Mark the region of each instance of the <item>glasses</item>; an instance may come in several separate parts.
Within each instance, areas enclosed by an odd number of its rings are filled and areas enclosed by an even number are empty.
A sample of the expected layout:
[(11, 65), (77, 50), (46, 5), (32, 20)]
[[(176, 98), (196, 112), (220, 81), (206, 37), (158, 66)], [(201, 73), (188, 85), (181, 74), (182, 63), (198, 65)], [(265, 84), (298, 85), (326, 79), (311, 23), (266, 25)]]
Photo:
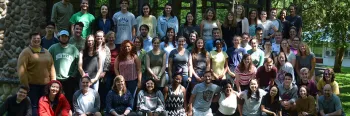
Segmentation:
[(21, 91), (17, 91), (22, 94), (27, 94), (27, 92)]
[(45, 28), (49, 29), (54, 29), (54, 27), (48, 26), (48, 27)]

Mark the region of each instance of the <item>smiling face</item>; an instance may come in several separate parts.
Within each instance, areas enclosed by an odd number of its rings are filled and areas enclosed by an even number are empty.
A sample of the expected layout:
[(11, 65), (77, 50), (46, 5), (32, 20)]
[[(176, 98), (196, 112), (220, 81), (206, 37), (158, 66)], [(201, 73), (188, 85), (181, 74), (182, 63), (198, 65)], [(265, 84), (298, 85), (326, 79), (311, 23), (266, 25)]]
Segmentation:
[(190, 42), (193, 43), (196, 41), (197, 37), (195, 33), (191, 33), (190, 36)]
[(52, 84), (49, 89), (50, 90), (50, 94), (53, 95), (57, 95), (59, 91), (60, 87), (61, 86), (57, 83), (52, 83)]
[(272, 45), (270, 41), (265, 41), (264, 47), (266, 51), (267, 50), (271, 51), (272, 49)]
[(213, 33), (213, 38), (216, 39), (220, 39), (221, 38), (220, 35), (220, 30), (214, 30)]
[(125, 46), (125, 48), (124, 48), (128, 54), (129, 53), (130, 53), (132, 49), (132, 45), (130, 43), (126, 43)]
[(212, 20), (214, 16), (214, 12), (210, 10), (207, 12), (207, 18), (208, 20)]
[(257, 40), (255, 39), (251, 40), (251, 43), (250, 44), (253, 49), (256, 49), (258, 46)]
[(271, 17), (276, 17), (277, 15), (277, 10), (271, 10), (270, 15), (271, 13)]
[(282, 48), (284, 49), (288, 49), (288, 47), (289, 45), (287, 40), (282, 40), (281, 45)]
[(82, 0), (82, 1), (80, 5), (81, 9), (84, 10), (88, 10), (89, 5), (88, 0)]
[(143, 26), (141, 26), (140, 29), (140, 35), (143, 37), (147, 37), (148, 35), (149, 30), (145, 27)]
[(33, 35), (31, 38), (31, 46), (34, 47), (40, 47), (41, 45), (41, 40), (40, 35)]
[(324, 79), (327, 81), (331, 81), (331, 77), (332, 78), (329, 70), (325, 70), (323, 76), (324, 74)]
[(96, 38), (95, 38), (98, 45), (102, 44), (103, 43), (105, 39), (104, 40), (104, 35), (103, 31), (100, 31), (96, 33)]
[(211, 83), (212, 75), (211, 73), (205, 73), (204, 76), (205, 82), (206, 84), (210, 84)]
[(180, 75), (176, 75), (174, 79), (174, 83), (178, 85), (179, 84), (181, 84), (182, 80), (182, 76)]
[(240, 44), (240, 40), (241, 38), (237, 36), (233, 38), (233, 43), (236, 47), (237, 46)]
[(227, 94), (230, 94), (233, 90), (232, 85), (229, 83), (227, 83), (225, 90), (226, 95)]
[(238, 6), (236, 9), (237, 13), (236, 11), (237, 15), (241, 15), (243, 12), (243, 7), (242, 6)]
[(281, 18), (284, 19), (286, 18), (287, 12), (286, 10), (283, 10), (280, 15), (281, 15)]
[(303, 43), (299, 45), (299, 49), (302, 53), (306, 53), (307, 48), (305, 44)]
[(193, 23), (194, 18), (192, 14), (188, 13), (190, 14), (187, 14), (186, 19), (188, 23)]
[(201, 39), (197, 41), (196, 44), (196, 45), (198, 49), (202, 49), (204, 47), (204, 43), (203, 39)]
[(254, 80), (251, 80), (250, 85), (250, 89), (254, 92), (258, 90), (258, 84), (256, 79), (252, 79)]
[(290, 6), (289, 9), (291, 15), (295, 15), (295, 7), (294, 6)]
[(280, 32), (275, 32), (275, 37), (274, 35), (276, 42), (276, 43), (280, 44), (282, 40), (282, 33)]
[(220, 40), (216, 40), (215, 42), (215, 46), (217, 50), (222, 50), (222, 44)]
[(75, 36), (79, 36), (80, 38), (82, 31), (82, 27), (78, 25), (75, 25), (74, 30), (74, 34)]
[(291, 85), (292, 81), (292, 77), (290, 76), (285, 76), (284, 79), (284, 85)]
[(266, 11), (262, 11), (260, 15), (261, 20), (266, 20), (267, 16), (267, 15)]
[(28, 91), (24, 89), (21, 88), (17, 91), (16, 96), (17, 94), (17, 99), (21, 101), (22, 100), (26, 98), (27, 97)]
[(307, 98), (307, 91), (305, 87), (301, 87), (299, 90), (299, 95), (300, 93), (301, 98), (305, 98), (303, 99)]
[(244, 60), (243, 58), (243, 62), (245, 66), (249, 66), (250, 65), (252, 61), (251, 56), (246, 57)]
[(273, 86), (270, 90), (270, 96), (274, 97), (275, 96), (277, 95), (278, 91), (277, 87), (275, 86)]
[(229, 13), (228, 13), (227, 17), (228, 21), (232, 21), (234, 18), (233, 14), (231, 12)]
[(116, 81), (115, 84), (116, 86), (118, 91), (122, 91), (123, 90), (125, 86), (125, 82), (123, 78), (119, 79), (118, 81), (118, 79), (114, 80)]
[(89, 36), (86, 41), (87, 41), (87, 44), (89, 48), (93, 48), (95, 43), (94, 40), (93, 36)]
[(172, 7), (170, 5), (166, 5), (164, 11), (165, 9), (165, 13), (168, 15), (170, 15), (172, 11)]
[(59, 38), (59, 42), (63, 45), (67, 45), (69, 41), (69, 37), (66, 35), (61, 35)]
[(129, 6), (127, 1), (122, 1), (122, 3), (120, 5), (121, 10), (127, 10), (128, 6)]
[(139, 38), (137, 37), (134, 42), (135, 47), (137, 48), (141, 48), (141, 44), (142, 44)]
[(147, 92), (148, 91), (153, 91), (154, 89), (154, 82), (150, 80), (145, 83), (146, 85)]
[(305, 70), (300, 72), (301, 74), (301, 78), (303, 82), (307, 82), (308, 81), (309, 71), (308, 70)]
[(52, 25), (47, 25), (45, 29), (46, 33), (50, 35), (52, 35), (54, 33), (55, 27)]
[(101, 14), (103, 15), (107, 15), (108, 11), (108, 7), (104, 5), (102, 6), (101, 7)]
[(264, 64), (265, 70), (266, 72), (270, 72), (272, 70), (273, 66), (273, 62), (269, 62), (271, 63), (266, 63)]
[(108, 39), (108, 43), (114, 43), (115, 39), (115, 34), (111, 34), (107, 39)]
[(82, 89), (83, 89), (87, 90), (91, 85), (91, 83), (87, 78), (83, 78), (81, 81), (81, 83)]
[(144, 16), (146, 16), (150, 15), (150, 7), (147, 5), (143, 6), (143, 10), (142, 8)]
[(154, 40), (152, 44), (154, 50), (155, 49), (159, 49), (160, 41), (159, 39), (155, 40)]
[(279, 57), (278, 55), (278, 60), (281, 65), (284, 65), (286, 61), (285, 62), (286, 58), (284, 54), (285, 53), (280, 52)]
[(174, 36), (175, 34), (173, 29), (167, 32), (167, 37), (170, 39), (174, 39)]
[(178, 42), (178, 47), (184, 48), (184, 46), (186, 43), (185, 38), (183, 37), (179, 37), (181, 38), (178, 38), (177, 44)]
[(256, 19), (257, 15), (257, 12), (256, 11), (252, 11), (249, 16), (250, 16), (250, 19)]
[(289, 33), (290, 37), (291, 38), (295, 38), (297, 34), (295, 29), (290, 29)]
[(245, 33), (242, 37), (242, 43), (248, 43), (250, 40), (249, 36), (246, 34)]

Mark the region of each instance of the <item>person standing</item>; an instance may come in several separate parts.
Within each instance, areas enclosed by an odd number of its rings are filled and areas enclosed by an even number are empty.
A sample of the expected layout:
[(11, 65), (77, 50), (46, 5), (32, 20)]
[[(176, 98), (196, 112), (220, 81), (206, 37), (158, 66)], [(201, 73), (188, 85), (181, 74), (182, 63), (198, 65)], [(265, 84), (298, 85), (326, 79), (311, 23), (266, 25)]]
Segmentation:
[(74, 24), (74, 29), (73, 33), (74, 32), (72, 37), (70, 38), (69, 43), (70, 44), (74, 46), (80, 51), (84, 49), (85, 45), (85, 40), (86, 39), (82, 38), (82, 30), (84, 26), (85, 25), (81, 22), (78, 22)]
[(157, 24), (157, 32), (158, 32), (160, 36), (159, 36), (161, 40), (164, 40), (166, 36), (167, 33), (166, 32), (168, 28), (173, 28), (176, 36), (176, 33), (177, 35), (179, 28), (178, 30), (179, 23), (178, 19), (174, 14), (172, 10), (172, 5), (170, 3), (166, 3), (164, 7), (163, 14), (164, 15), (159, 16)]
[(292, 5), (289, 7), (290, 13), (289, 12), (290, 15), (286, 17), (286, 21), (287, 19), (290, 23), (290, 26), (295, 26), (296, 28), (297, 36), (300, 37), (301, 37), (302, 33), (302, 27), (303, 25), (301, 16), (297, 15), (296, 12), (297, 9), (295, 5)]
[(96, 32), (100, 30), (101, 30), (105, 33), (103, 34), (107, 34), (109, 31), (113, 31), (114, 27), (114, 23), (113, 21), (108, 14), (109, 14), (109, 9), (107, 5), (102, 5), (100, 10), (101, 14), (101, 16), (96, 19), (95, 22), (96, 29), (95, 30)]
[(46, 33), (44, 37), (42, 37), (41, 42), (41, 46), (46, 49), (50, 49), (48, 48), (51, 47), (51, 45), (52, 45), (59, 42), (59, 40), (55, 37), (54, 33), (55, 35), (55, 23), (51, 22), (47, 23), (47, 24), (45, 29)]
[(82, 0), (80, 5), (81, 9), (81, 10), (73, 15), (69, 20), (69, 21), (71, 24), (71, 33), (73, 33), (74, 27), (75, 26), (74, 24), (78, 22), (82, 22), (84, 25), (82, 32), (82, 37), (85, 38), (92, 33), (92, 28), (95, 18), (92, 14), (88, 13), (89, 4), (89, 0)]
[(117, 46), (118, 49), (124, 40), (128, 40), (132, 41), (136, 36), (136, 30), (134, 26), (135, 25), (136, 25), (135, 15), (128, 11), (129, 4), (130, 4), (129, 0), (120, 0), (119, 4), (120, 4), (121, 11), (118, 12), (113, 15), (112, 19), (115, 25), (115, 30), (116, 36), (115, 43)]
[(54, 22), (56, 25), (57, 26), (55, 30), (59, 32), (62, 30), (67, 30), (71, 29), (69, 28), (70, 26), (69, 21), (74, 12), (73, 6), (69, 1), (71, 0), (61, 0), (61, 1), (54, 4), (52, 8), (51, 18), (51, 22)]
[(152, 11), (151, 7), (149, 3), (146, 3), (142, 5), (142, 10), (141, 15), (136, 18), (137, 28), (137, 29), (141, 29), (139, 30), (137, 31), (137, 35), (141, 35), (142, 37), (142, 33), (141, 30), (142, 25), (146, 25), (148, 26), (148, 30), (147, 35), (151, 37), (156, 37), (157, 21), (156, 17), (152, 15), (151, 16), (151, 11)]
[(5, 112), (7, 115), (5, 116), (32, 116), (32, 111), (31, 102), (29, 97), (27, 97), (28, 91), (29, 93), (29, 88), (22, 85), (23, 86), (20, 86), (16, 94), (6, 99), (6, 101), (1, 105), (0, 110), (0, 116), (4, 116)]
[[(198, 25), (197, 26), (195, 19), (194, 21), (194, 17), (195, 15), (193, 13), (189, 12), (186, 15), (185, 19), (185, 23), (184, 24), (180, 26), (178, 34), (178, 36), (183, 36), (188, 39), (189, 39), (191, 35), (190, 34), (195, 31), (195, 32), (199, 32), (200, 29)], [(188, 42), (187, 44), (189, 44)]]

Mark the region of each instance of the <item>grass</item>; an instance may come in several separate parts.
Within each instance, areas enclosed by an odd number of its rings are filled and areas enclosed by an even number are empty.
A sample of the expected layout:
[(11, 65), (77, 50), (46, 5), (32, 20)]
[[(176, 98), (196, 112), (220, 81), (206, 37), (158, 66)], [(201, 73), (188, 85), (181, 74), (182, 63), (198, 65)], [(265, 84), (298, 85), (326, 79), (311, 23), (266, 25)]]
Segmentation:
[(350, 67), (342, 67), (342, 73), (336, 73), (336, 81), (338, 82), (340, 89), (340, 94), (339, 96), (342, 102), (342, 107), (344, 111), (347, 115), (350, 115)]

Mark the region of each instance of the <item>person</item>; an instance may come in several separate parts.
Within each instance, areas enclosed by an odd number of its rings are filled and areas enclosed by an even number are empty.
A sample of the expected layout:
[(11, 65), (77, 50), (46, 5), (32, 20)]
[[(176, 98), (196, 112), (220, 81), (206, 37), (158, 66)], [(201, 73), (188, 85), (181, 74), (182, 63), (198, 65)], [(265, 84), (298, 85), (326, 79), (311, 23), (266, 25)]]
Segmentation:
[(249, 54), (244, 54), (242, 59), (238, 66), (234, 69), (235, 78), (234, 82), (235, 80), (236, 89), (239, 93), (247, 89), (249, 89), (249, 81), (256, 78), (256, 67), (253, 65), (251, 57)]
[(286, 53), (285, 54), (285, 55), (287, 59), (288, 62), (292, 64), (293, 67), (295, 67), (296, 61), (296, 57), (294, 53), (295, 52), (292, 52), (289, 43), (288, 45), (288, 41), (287, 39), (283, 39), (281, 42), (280, 52)]
[(269, 33), (269, 32), (272, 28), (275, 32), (276, 30), (277, 32), (278, 28), (274, 26), (270, 20), (267, 20), (267, 12), (263, 10), (263, 11), (260, 12), (260, 20), (258, 20), (258, 23), (262, 25), (263, 33), (263, 35), (261, 39), (264, 38), (270, 38)]
[(295, 26), (291, 26), (289, 30), (288, 29), (289, 34), (288, 32), (289, 36), (288, 40), (290, 40), (291, 47), (292, 46), (293, 46), (291, 41), (293, 40), (291, 39), (295, 39), (293, 38), (298, 37), (297, 34), (296, 27)]
[(249, 45), (250, 40), (251, 41), (250, 37), (248, 33), (244, 33), (242, 34), (242, 38), (241, 47), (243, 48), (247, 51), (251, 49), (253, 48)]
[(213, 73), (210, 71), (206, 71), (204, 74), (203, 80), (205, 80), (201, 83), (199, 83), (193, 88), (192, 92), (188, 106), (188, 110), (187, 115), (190, 116), (213, 116), (212, 111), (212, 110), (210, 107), (215, 94), (219, 93), (221, 88), (217, 85), (212, 83), (212, 79)]
[(125, 79), (126, 84), (128, 85), (127, 88), (133, 95), (134, 93), (136, 90), (141, 88), (141, 81), (142, 77), (141, 68), (141, 62), (137, 55), (136, 49), (133, 47), (135, 47), (130, 40), (125, 40), (121, 45), (121, 49), (118, 56), (117, 55), (116, 60), (114, 64), (114, 70), (116, 75), (122, 75)]
[(281, 100), (282, 111), (283, 115), (295, 115), (294, 111), (295, 107), (295, 101), (297, 100), (298, 96), (298, 90), (297, 86), (293, 83), (292, 84), (292, 79), (293, 77), (291, 73), (286, 73), (282, 84), (277, 86), (280, 92)]
[(157, 115), (164, 116), (166, 115), (165, 111), (164, 102), (164, 97), (161, 91), (156, 88), (156, 84), (154, 80), (150, 79), (146, 80), (142, 87), (143, 89), (138, 93), (137, 104), (137, 108), (138, 114), (143, 116), (146, 115), (150, 116)]
[(277, 55), (276, 53), (272, 51), (272, 40), (270, 39), (266, 39), (265, 37), (265, 40), (263, 44), (264, 54), (264, 58), (269, 58), (276, 59)]
[(140, 26), (139, 30), (141, 34), (140, 35), (140, 39), (144, 40), (143, 41), (142, 43), (143, 45), (143, 49), (147, 52), (151, 51), (153, 49), (152, 44), (152, 37), (151, 37), (148, 35), (149, 31), (149, 26), (148, 26), (145, 24), (144, 24)]
[(38, 103), (39, 99), (43, 94), (45, 85), (51, 81), (52, 80), (56, 80), (56, 71), (54, 65), (54, 61), (51, 55), (48, 50), (45, 49), (40, 46), (41, 41), (39, 33), (34, 33), (30, 34), (31, 39), (30, 40), (30, 45), (24, 49), (23, 49), (18, 58), (17, 64), (17, 68), (20, 84), (30, 89), (25, 93), (28, 93), (28, 96), (31, 100), (33, 115), (37, 116)]
[(316, 100), (317, 98), (318, 90), (316, 84), (315, 85), (315, 80), (312, 80), (309, 74), (310, 72), (308, 68), (304, 67), (305, 68), (300, 69), (300, 79), (301, 79), (298, 84), (298, 87), (305, 86), (306, 86), (306, 87), (308, 94), (308, 95), (313, 96)]
[(64, 30), (63, 30), (59, 33), (59, 37), (60, 43), (55, 44), (50, 47), (49, 51), (53, 58), (54, 64), (54, 66), (56, 70), (56, 79), (62, 83), (63, 87), (62, 87), (65, 94), (70, 104), (72, 104), (71, 100), (73, 95), (75, 91), (78, 87), (78, 82), (77, 77), (79, 73), (78, 72), (79, 52), (77, 48), (70, 44), (68, 44), (69, 39), (69, 35), (68, 31)]
[(72, 37), (70, 38), (69, 43), (70, 44), (77, 48), (80, 52), (83, 48), (84, 50), (85, 44), (85, 40), (86, 42), (85, 38), (82, 37), (82, 30), (84, 26), (85, 25), (81, 22), (78, 22), (74, 24), (74, 29), (73, 33), (74, 32)]
[(243, 55), (248, 53), (247, 52), (244, 48), (243, 49), (240, 45), (242, 38), (239, 36), (234, 36), (232, 40), (231, 39), (231, 43), (233, 43), (233, 47), (228, 48), (227, 52), (228, 56), (228, 64), (229, 68), (228, 73), (232, 78), (229, 78), (232, 80), (235, 76), (235, 75), (234, 71), (239, 64), (242, 60)]
[(242, 35), (244, 33), (249, 33), (249, 24), (248, 20), (245, 16), (245, 9), (243, 5), (237, 5), (236, 10), (234, 10), (234, 14), (236, 14), (236, 23), (237, 21), (236, 34), (234, 35)]
[[(275, 31), (274, 36), (275, 41), (276, 42), (272, 43), (272, 53), (277, 54), (279, 54), (281, 46), (281, 43), (283, 36), (282, 32), (278, 32), (280, 31), (276, 32)], [(272, 59), (275, 60), (276, 62), (276, 59)]]
[(298, 36), (301, 37), (302, 33), (302, 30), (303, 24), (301, 16), (300, 16), (296, 14), (297, 8), (295, 5), (291, 5), (289, 8), (289, 12), (290, 10), (289, 14), (291, 15), (287, 16), (286, 15), (286, 20), (288, 20), (289, 21), (291, 26), (295, 26), (296, 27), (296, 31)]
[(93, 35), (89, 35), (86, 40), (85, 44), (85, 48), (79, 53), (79, 58), (78, 69), (81, 77), (83, 77), (88, 76), (91, 80), (92, 85), (91, 86), (94, 90), (98, 91), (100, 75), (102, 71), (102, 58), (101, 53), (96, 50), (96, 45), (95, 47), (96, 42), (94, 37)]
[(235, 30), (237, 25), (236, 20), (236, 18), (235, 18), (233, 13), (231, 12), (230, 12), (226, 15), (223, 25), (221, 26), (222, 32), (222, 37), (227, 45), (228, 48), (233, 47), (232, 40), (232, 39), (235, 35), (236, 34)]
[(296, 100), (296, 109), (298, 113), (298, 116), (312, 116), (316, 115), (316, 105), (315, 98), (308, 93), (307, 88), (306, 86), (301, 86), (299, 89), (299, 93), (300, 97)]
[(324, 94), (319, 97), (318, 100), (318, 105), (319, 111), (318, 113), (322, 116), (327, 116), (336, 115), (341, 116), (339, 115), (345, 116), (345, 115), (342, 111), (342, 107), (340, 98), (336, 95), (333, 93), (332, 86), (330, 84), (326, 84), (323, 88), (323, 92)]
[(176, 35), (177, 34), (179, 29), (178, 28), (179, 23), (178, 19), (174, 14), (172, 10), (172, 5), (170, 3), (166, 3), (164, 7), (163, 13), (164, 14), (158, 17), (157, 26), (157, 31), (161, 40), (164, 40), (167, 34), (167, 29), (169, 28), (173, 28), (174, 30), (174, 35)]
[(257, 39), (257, 44), (259, 49), (262, 50), (263, 50), (263, 44), (264, 40), (263, 42), (264, 38), (264, 35), (263, 37), (264, 30), (263, 29), (265, 28), (261, 27), (257, 27), (256, 30), (255, 34), (256, 32), (256, 36), (251, 38), (255, 39), (253, 38)]
[[(200, 32), (201, 36), (205, 41), (205, 46), (214, 44), (213, 43), (213, 29), (215, 28), (219, 28), (217, 29), (221, 30), (221, 25), (219, 20), (217, 20), (216, 15), (216, 13), (214, 9), (212, 8), (208, 8), (205, 13), (204, 17), (200, 25)], [(212, 49), (208, 50), (206, 46), (206, 50), (208, 51), (212, 51), (210, 50)], [(222, 35), (221, 32), (220, 35)]]
[(157, 20), (155, 16), (151, 15), (152, 10), (150, 4), (148, 3), (144, 3), (142, 6), (142, 10), (141, 15), (136, 18), (136, 21), (137, 29), (141, 29), (139, 30), (137, 31), (137, 35), (141, 35), (142, 36), (142, 34), (141, 30), (142, 25), (146, 25), (148, 27), (147, 32), (147, 34), (146, 33), (144, 34), (143, 35), (147, 35), (151, 38), (156, 37), (157, 24)]
[(90, 88), (90, 87), (92, 83), (90, 77), (86, 76), (85, 76), (81, 78), (81, 84), (80, 82), (81, 88), (81, 89), (75, 92), (73, 96), (73, 101), (74, 115), (82, 115), (101, 116), (103, 115), (99, 112), (100, 108), (100, 98), (99, 93), (95, 90)]
[(41, 46), (46, 49), (50, 49), (48, 48), (51, 47), (51, 45), (52, 45), (59, 42), (59, 41), (55, 36), (55, 23), (51, 22), (48, 22), (46, 26), (45, 31), (46, 33), (44, 37), (42, 37), (41, 42)]
[(121, 75), (119, 75), (114, 78), (112, 87), (110, 91), (108, 93), (106, 99), (106, 111), (105, 115), (108, 116), (112, 115), (113, 116), (123, 115), (126, 116), (134, 116), (137, 114), (131, 110), (133, 110), (133, 106), (134, 98), (130, 91), (126, 88), (126, 84), (123, 76)]
[(196, 31), (192, 31), (189, 35), (189, 37), (186, 41), (187, 46), (186, 49), (191, 52), (192, 50), (193, 52), (193, 50), (196, 45), (196, 40), (200, 38), (197, 32)]
[(247, 53), (251, 55), (252, 63), (253, 61), (254, 66), (258, 68), (263, 65), (264, 56), (265, 56), (263, 51), (262, 50), (258, 48), (258, 39), (252, 39), (250, 42), (251, 47), (252, 45), (252, 49), (248, 50)]
[(238, 114), (236, 112), (237, 104), (237, 100), (238, 94), (237, 92), (233, 90), (233, 83), (230, 81), (228, 80), (222, 83), (223, 88), (219, 95), (218, 95), (213, 99), (218, 99), (219, 105), (219, 107), (216, 113), (216, 116), (234, 116), (234, 114)]
[(111, 56), (111, 61), (109, 66), (109, 70), (107, 71), (105, 76), (106, 80), (106, 87), (108, 91), (112, 86), (113, 82), (113, 81), (116, 75), (115, 76), (114, 68), (114, 64), (116, 60), (116, 58), (118, 55), (118, 49), (114, 43), (115, 39), (115, 33), (113, 31), (109, 31), (105, 36), (106, 42), (107, 40), (106, 46), (109, 48)]
[(281, 99), (279, 93), (280, 92), (277, 86), (275, 85), (273, 85), (269, 87), (269, 93), (264, 96), (263, 95), (261, 106), (260, 106), (262, 113), (263, 116), (282, 116), (282, 110), (280, 105), (280, 101)]
[[(128, 0), (120, 0), (119, 4), (120, 4), (121, 11), (117, 12), (113, 15), (112, 19), (115, 25), (115, 29), (114, 30), (116, 34), (115, 44), (117, 45), (117, 48), (120, 48), (121, 44), (124, 40), (130, 40), (130, 41), (136, 37), (136, 28), (134, 27), (136, 24), (135, 15), (128, 11), (129, 4), (130, 6), (130, 1)], [(127, 81), (127, 76), (126, 79)]]
[(300, 69), (304, 67), (310, 69), (309, 75), (310, 79), (315, 80), (315, 72), (316, 60), (315, 56), (310, 50), (309, 46), (305, 43), (301, 42), (303, 43), (299, 44), (299, 48), (298, 51), (299, 51), (296, 57), (296, 61), (295, 69), (297, 73), (299, 78), (298, 78), (299, 80), (301, 76)]
[(258, 23), (257, 10), (253, 9), (254, 10), (249, 11), (249, 20), (248, 18), (249, 26), (249, 36), (256, 36), (256, 28), (259, 26), (260, 27), (263, 25), (259, 24)]
[(257, 116), (261, 115), (261, 108), (260, 108), (262, 101), (263, 96), (267, 95), (266, 94), (266, 91), (263, 90), (258, 88), (258, 83), (256, 79), (251, 79), (249, 83), (249, 88), (240, 94), (240, 98), (244, 99), (243, 108), (242, 105), (239, 105), (239, 107), (242, 107), (242, 110), (239, 110), (241, 115), (257, 115)]
[(113, 31), (114, 27), (114, 23), (112, 19), (113, 18), (110, 18), (109, 14), (109, 10), (108, 6), (104, 4), (100, 8), (100, 13), (101, 13), (99, 17), (95, 20), (95, 27), (96, 27), (95, 31), (102, 30), (104, 34), (106, 34), (110, 31)]
[(146, 69), (146, 58), (147, 50), (146, 52), (143, 48), (143, 45), (144, 47), (143, 42), (144, 41), (141, 37), (137, 36), (136, 36), (133, 42), (134, 43), (138, 58), (140, 60), (141, 64), (141, 72), (144, 76)]
[(290, 23), (287, 19), (286, 21), (287, 11), (286, 9), (282, 9), (279, 14), (280, 15), (279, 18), (280, 22), (281, 20), (283, 31), (282, 29), (282, 33), (283, 37), (288, 38), (289, 38), (289, 35)]
[(222, 49), (223, 44), (224, 46), (224, 41), (221, 39), (217, 39), (214, 41), (214, 45), (215, 45), (217, 49), (212, 51), (210, 51), (210, 63), (211, 69), (213, 72), (213, 83), (218, 85), (219, 84), (224, 80), (226, 79), (226, 73), (228, 69), (228, 55)]
[(299, 46), (299, 45), (301, 42), (299, 37), (295, 37), (290, 39), (291, 41), (291, 50), (296, 56), (298, 54)]
[(328, 67), (325, 71), (324, 69), (323, 78), (319, 80), (317, 84), (317, 88), (319, 92), (319, 95), (323, 95), (323, 91), (322, 91), (324, 86), (327, 84), (329, 84), (331, 86), (332, 90), (332, 91), (335, 95), (339, 95), (340, 94), (339, 87), (338, 83), (335, 80), (335, 75), (333, 69), (329, 68)]
[(194, 19), (195, 14), (194, 14), (190, 12), (189, 11), (186, 15), (185, 19), (185, 23), (184, 24), (180, 26), (179, 31), (177, 35), (178, 36), (184, 36), (186, 38), (191, 38), (191, 33), (195, 31), (195, 32), (199, 32), (200, 30), (199, 26), (197, 25), (195, 20)]
[(72, 16), (69, 20), (69, 21), (71, 24), (71, 32), (72, 34), (75, 27), (75, 23), (80, 22), (82, 22), (84, 25), (82, 29), (82, 34), (81, 34), (84, 39), (89, 35), (92, 33), (92, 27), (95, 20), (95, 16), (89, 13), (88, 12), (89, 4), (89, 0), (82, 0), (80, 6), (80, 11), (72, 15)]
[(205, 48), (207, 51), (211, 51), (216, 50), (216, 46), (215, 45), (214, 40), (218, 40), (216, 39), (222, 40), (223, 44), (221, 49), (225, 52), (227, 51), (227, 45), (225, 41), (221, 38), (221, 30), (218, 28), (213, 28), (212, 30), (213, 42), (206, 42), (205, 44)]
[(57, 26), (55, 30), (59, 32), (62, 30), (69, 30), (70, 28), (70, 26), (69, 21), (74, 12), (73, 6), (70, 2), (69, 0), (61, 0), (53, 5), (52, 8), (51, 18), (51, 22), (54, 22)]
[(146, 66), (148, 78), (151, 78), (155, 80), (158, 84), (157, 84), (160, 89), (166, 86), (165, 70), (166, 68), (166, 53), (160, 49), (160, 40), (157, 36), (156, 38), (153, 38), (152, 43), (153, 49), (146, 54)]
[(54, 116), (58, 115), (63, 116), (68, 116), (72, 115), (71, 108), (65, 96), (62, 92), (62, 84), (58, 81), (56, 80), (52, 80), (46, 85), (45, 90), (45, 95), (40, 98), (39, 102), (38, 115), (41, 116)]
[(175, 74), (179, 73), (183, 76), (182, 81), (181, 85), (187, 87), (187, 85), (191, 78), (188, 78), (191, 73), (190, 67), (192, 67), (192, 61), (190, 52), (186, 50), (184, 46), (186, 42), (184, 41), (187, 39), (182, 36), (181, 36), (177, 38), (177, 45), (178, 43), (177, 49), (172, 50), (170, 53), (168, 61), (168, 73), (170, 82), (174, 81), (172, 79)]
[(202, 78), (205, 72), (210, 70), (210, 56), (209, 52), (206, 51), (204, 47), (204, 40), (201, 38), (200, 38), (195, 41), (195, 45), (194, 48), (191, 53), (192, 65), (191, 69), (192, 74), (191, 83), (191, 89), (197, 84), (202, 82), (204, 79)]
[[(172, 50), (176, 49), (177, 45), (175, 44), (176, 40), (174, 39), (176, 39), (175, 32), (174, 28), (168, 28), (166, 32), (166, 35), (164, 41), (160, 43), (160, 47), (162, 51), (163, 50), (166, 54), (167, 55), (166, 60), (166, 66), (168, 69), (168, 61), (170, 53)], [(162, 40), (161, 37), (160, 39)]]
[(283, 30), (281, 21), (277, 18), (277, 9), (275, 8), (271, 8), (270, 11), (270, 15), (268, 20), (271, 22), (272, 28), (268, 31), (268, 35), (272, 35), (271, 36), (267, 38), (273, 39), (273, 37), (276, 31), (277, 32), (282, 32), (282, 30)]
[(263, 89), (267, 89), (272, 86), (275, 85), (274, 81), (277, 75), (277, 69), (274, 65), (274, 62), (272, 58), (265, 58), (264, 65), (264, 66), (258, 68), (257, 70), (256, 77), (258, 81), (259, 87), (259, 88)]
[(287, 59), (286, 61), (286, 57), (284, 53), (285, 52), (280, 52), (277, 58), (278, 59), (275, 65), (276, 65), (277, 69), (278, 69), (277, 76), (275, 80), (275, 82), (278, 86), (283, 84), (282, 83), (284, 82), (285, 75), (286, 73), (290, 73), (292, 76), (292, 83), (296, 83), (295, 81), (294, 74), (294, 70), (292, 65)]
[(182, 81), (182, 75), (180, 74), (178, 74), (173, 77), (174, 79), (174, 80), (171, 85), (165, 87), (163, 91), (165, 102), (165, 109), (167, 113), (168, 116), (186, 116), (186, 112), (185, 109), (187, 105), (186, 94), (186, 89), (185, 87), (181, 85)]
[(30, 98), (27, 96), (29, 91), (29, 88), (25, 86), (21, 85), (18, 90), (16, 94), (11, 96), (5, 100), (3, 104), (0, 107), (0, 115), (3, 116), (6, 112), (6, 116), (32, 116), (32, 108)]

